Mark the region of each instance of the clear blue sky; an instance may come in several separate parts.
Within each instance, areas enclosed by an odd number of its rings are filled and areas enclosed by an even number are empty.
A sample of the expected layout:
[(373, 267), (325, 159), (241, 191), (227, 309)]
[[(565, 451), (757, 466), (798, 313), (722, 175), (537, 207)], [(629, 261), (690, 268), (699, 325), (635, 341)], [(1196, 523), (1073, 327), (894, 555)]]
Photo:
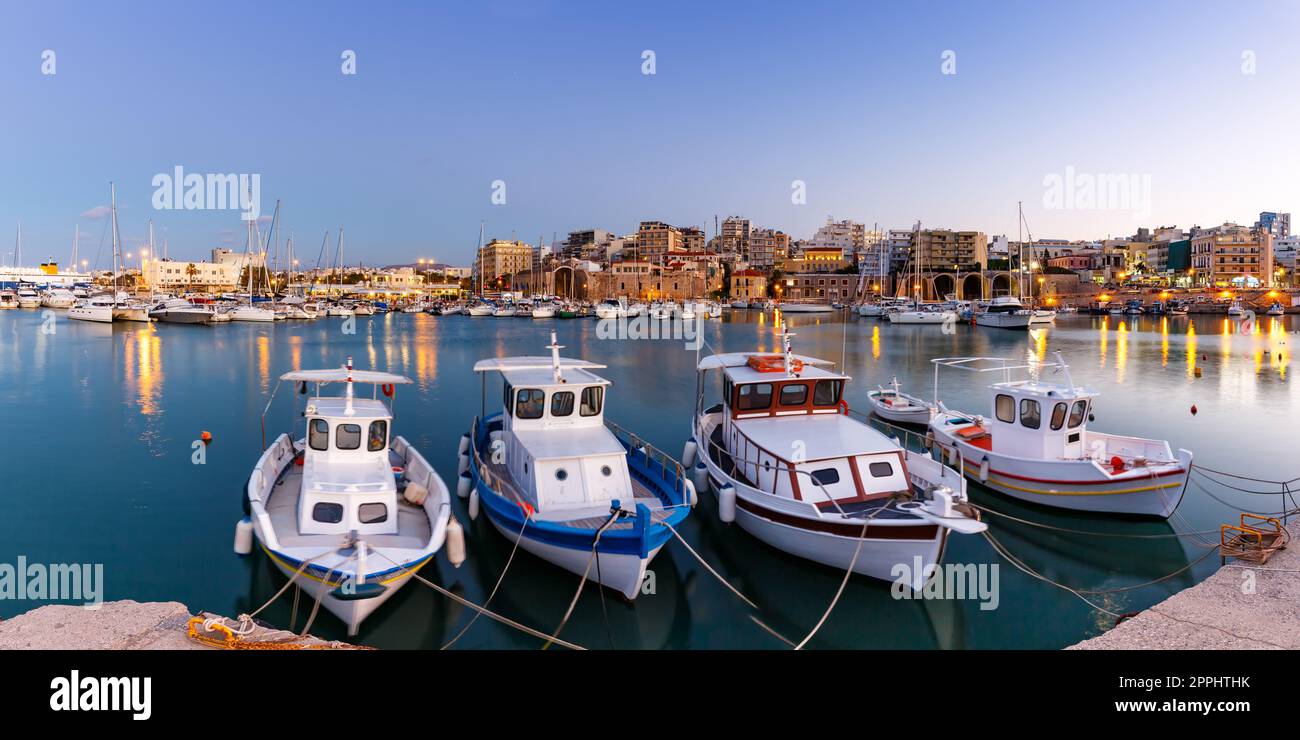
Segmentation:
[[(1253, 222), (1258, 211), (1299, 209), (1296, 86), (1300, 76), (1300, 3), (1050, 2), (641, 3), (498, 0), (480, 3), (293, 2), (153, 3), (5, 2), (0, 8), (0, 235), (0, 252), (11, 252), (14, 227), (22, 220), (27, 260), (67, 257), (75, 224), (82, 224), (82, 256), (94, 258), (105, 224), (92, 216), (117, 180), (122, 230), (129, 247), (144, 239), (148, 217), (169, 237), (172, 257), (197, 258), (223, 243), (243, 246), (243, 225), (232, 211), (153, 211), (153, 174), (170, 171), (259, 173), (266, 213), (280, 197), (303, 259), (314, 262), (323, 231), (345, 225), (348, 262), (388, 263), (427, 258), (467, 265), (483, 219), (489, 236), (528, 239), (594, 226), (629, 233), (642, 218), (712, 227), (713, 216), (735, 213), (805, 238), (829, 215), (903, 229), (912, 223), (1015, 234), (1015, 202), (1022, 199), (1035, 237), (1090, 238), (1130, 234), (1140, 225)], [(1140, 220), (1125, 210), (1046, 210), (1043, 177), (1069, 167), (1084, 172), (1151, 176), (1151, 215)], [(357, 52), (357, 75), (340, 73), (342, 50)], [(807, 183), (807, 205), (791, 204), (790, 182)], [(957, 75), (939, 74), (945, 49), (956, 51)], [(655, 50), (657, 75), (641, 75), (643, 49)], [(490, 185), (505, 180), (507, 205), (492, 206)], [(40, 74), (44, 49), (56, 51), (57, 74)], [(1255, 75), (1242, 74), (1244, 50), (1255, 52)]]

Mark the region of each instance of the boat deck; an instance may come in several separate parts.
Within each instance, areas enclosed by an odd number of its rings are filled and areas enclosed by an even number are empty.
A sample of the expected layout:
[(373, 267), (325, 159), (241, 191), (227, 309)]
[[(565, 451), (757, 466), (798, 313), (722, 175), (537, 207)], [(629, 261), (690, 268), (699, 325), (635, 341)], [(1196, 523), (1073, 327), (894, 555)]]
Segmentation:
[[(517, 504), (525, 504), (535, 510), (534, 519), (557, 525), (583, 529), (594, 529), (603, 526), (610, 517), (609, 506), (592, 506), (576, 508), (565, 507), (554, 511), (536, 511), (536, 501), (518, 488), (504, 464), (489, 462), (487, 464), (497, 491), (506, 498)], [(634, 509), (636, 505), (643, 504), (651, 510), (652, 523), (662, 522), (671, 515), (673, 509), (665, 508), (663, 502), (646, 486), (633, 476), (631, 482), (633, 496), (631, 500), (621, 502), (624, 509)], [(619, 521), (610, 526), (610, 530), (627, 529), (632, 527), (631, 521)]]
[[(302, 535), (298, 534), (297, 514), (302, 485), (302, 467), (292, 463), (274, 487), (265, 506), (280, 544), (286, 548), (310, 546), (345, 544), (346, 534), (328, 535), (318, 534)], [(364, 539), (371, 547), (386, 547), (419, 550), (426, 546), (432, 535), (429, 519), (423, 507), (411, 505), (399, 493), (398, 498), (398, 534), (368, 535)], [(390, 450), (390, 460), (394, 466), (403, 465), (402, 459)]]

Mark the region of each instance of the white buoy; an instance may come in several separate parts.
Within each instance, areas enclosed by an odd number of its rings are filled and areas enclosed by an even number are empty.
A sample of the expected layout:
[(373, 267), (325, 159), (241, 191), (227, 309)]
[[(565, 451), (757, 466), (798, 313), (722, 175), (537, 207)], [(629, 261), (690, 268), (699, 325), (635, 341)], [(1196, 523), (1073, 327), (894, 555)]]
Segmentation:
[(461, 473), (458, 478), (457, 489), (457, 495), (461, 498), (465, 498), (469, 496), (473, 484), (471, 474), (467, 471)]
[(464, 531), (455, 516), (451, 516), (448, 521), (446, 532), (445, 548), (449, 562), (456, 568), (460, 567), (466, 559), (466, 547), (464, 535)]
[(682, 463), (684, 467), (691, 467), (696, 463), (697, 443), (692, 439), (686, 442), (684, 448), (682, 458)]
[(736, 495), (734, 486), (730, 484), (725, 484), (717, 490), (719, 506), (719, 517), (721, 521), (728, 524), (734, 522), (735, 518), (736, 502)]
[(240, 555), (248, 555), (252, 550), (254, 531), (253, 523), (250, 518), (244, 517), (238, 521), (235, 529), (234, 552)]
[(470, 464), (470, 456), (467, 454), (462, 454), (458, 460), (458, 474), (462, 474), (469, 470)]
[(701, 461), (696, 464), (692, 472), (694, 485), (697, 492), (706, 491), (709, 489), (709, 479), (707, 466)]
[(955, 467), (958, 463), (958, 450), (955, 442), (952, 447), (947, 450), (948, 464), (951, 467)]
[(683, 491), (685, 501), (693, 508), (698, 502), (698, 495), (695, 487), (692, 481), (688, 478), (683, 480)]
[(458, 455), (465, 455), (468, 453), (470, 444), (470, 435), (466, 433), (460, 437), (458, 451)]
[(418, 506), (422, 506), (427, 499), (429, 492), (427, 488), (422, 484), (411, 480), (407, 484), (403, 492), (403, 498), (412, 505)]
[(934, 435), (933, 430), (928, 430), (925, 437), (924, 446), (927, 451), (932, 449), (934, 442)]
[(470, 493), (468, 507), (468, 511), (471, 521), (476, 521), (479, 513), (479, 499), (476, 487)]
[(986, 483), (989, 475), (989, 462), (987, 457), (983, 457), (979, 467), (979, 479), (981, 483)]

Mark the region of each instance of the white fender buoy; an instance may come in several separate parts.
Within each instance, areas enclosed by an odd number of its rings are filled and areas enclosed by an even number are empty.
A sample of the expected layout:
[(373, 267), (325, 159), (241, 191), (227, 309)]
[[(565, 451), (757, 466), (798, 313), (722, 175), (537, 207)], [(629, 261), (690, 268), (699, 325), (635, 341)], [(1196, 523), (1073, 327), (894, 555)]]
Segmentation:
[(735, 488), (730, 484), (725, 484), (718, 489), (719, 515), (720, 520), (729, 524), (735, 521), (736, 497)]
[(934, 435), (933, 430), (928, 430), (925, 437), (924, 446), (927, 451), (931, 450), (933, 446), (934, 442)]
[(462, 454), (458, 460), (458, 474), (462, 474), (469, 470), (470, 464), (470, 456), (467, 454)]
[(693, 439), (689, 439), (685, 444), (682, 457), (682, 463), (684, 467), (693, 467), (696, 461), (697, 445)]
[(952, 447), (947, 449), (948, 465), (951, 467), (958, 465), (958, 450), (955, 442)]
[(458, 455), (464, 456), (468, 453), (470, 444), (470, 435), (466, 433), (460, 437), (458, 451)]
[(685, 501), (693, 508), (698, 502), (698, 496), (697, 491), (692, 481), (688, 478), (683, 479), (683, 491)]
[(246, 555), (252, 552), (254, 529), (253, 524), (250, 518), (244, 517), (238, 521), (235, 529), (234, 552), (240, 555)]
[(468, 507), (468, 511), (471, 521), (476, 521), (479, 513), (479, 499), (476, 487), (470, 493)]
[(448, 521), (446, 532), (445, 548), (449, 562), (456, 568), (460, 567), (466, 559), (466, 547), (464, 535), (464, 531), (455, 516), (451, 516)]
[(983, 457), (979, 467), (979, 479), (981, 483), (986, 483), (989, 475), (989, 462), (987, 457)]
[(473, 484), (471, 474), (467, 471), (460, 473), (458, 478), (457, 489), (457, 495), (461, 498), (465, 498), (469, 496)]
[(422, 506), (427, 499), (429, 492), (427, 488), (422, 484), (411, 480), (407, 484), (403, 492), (403, 498), (412, 505), (418, 506)]
[(701, 461), (695, 465), (692, 473), (694, 486), (697, 492), (707, 491), (710, 485), (707, 466)]

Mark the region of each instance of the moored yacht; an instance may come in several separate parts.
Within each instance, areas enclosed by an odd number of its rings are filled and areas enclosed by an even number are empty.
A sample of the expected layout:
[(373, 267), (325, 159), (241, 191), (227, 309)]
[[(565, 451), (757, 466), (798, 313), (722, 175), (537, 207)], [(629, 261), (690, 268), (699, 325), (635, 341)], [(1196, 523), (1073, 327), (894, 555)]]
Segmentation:
[(79, 300), (68, 310), (68, 319), (107, 323), (112, 323), (114, 319), (114, 310), (116, 303), (115, 296), (111, 293), (103, 293)]
[(974, 320), (977, 325), (997, 328), (1014, 329), (1026, 329), (1033, 321), (1035, 311), (1025, 308), (1018, 297), (1009, 295), (995, 297), (982, 312), (974, 313)]
[(183, 298), (170, 298), (155, 305), (149, 312), (150, 317), (158, 321), (170, 323), (195, 324), (211, 324), (214, 311), (210, 305), (196, 305)]
[(19, 308), (39, 308), (41, 305), (41, 298), (39, 293), (34, 289), (30, 287), (20, 287), (15, 294)]
[[(752, 535), (778, 549), (822, 564), (889, 581), (897, 581), (899, 563), (912, 575), (905, 585), (918, 591), (941, 558), (949, 532), (978, 533), (987, 527), (966, 504), (965, 482), (959, 473), (921, 453), (910, 451), (867, 424), (850, 417), (843, 396), (848, 377), (834, 371), (832, 362), (791, 353), (789, 332), (782, 330), (784, 354), (734, 353), (704, 357), (698, 365), (700, 395), (683, 461), (694, 466), (697, 486), (710, 485), (717, 495), (721, 520), (734, 521)], [(708, 371), (721, 371), (722, 402), (705, 409), (703, 400)]]
[[(393, 412), (378, 393), (391, 397), (395, 386), (412, 382), (409, 378), (384, 372), (353, 370), (350, 357), (346, 366), (336, 369), (295, 371), (283, 374), (279, 380), (294, 383), (304, 395), (309, 385), (315, 387), (302, 412), (306, 427), (302, 438), (284, 432), (264, 452), (251, 473), (245, 492), (245, 517), (236, 528), (236, 551), (244, 555), (252, 549), (251, 533), (277, 568), (346, 624), (349, 635), (356, 635), (360, 624), (427, 564), (450, 536), (449, 557), (457, 567), (463, 558), (463, 538), (451, 515), (449, 491), (432, 466), (403, 437), (392, 435)], [(321, 396), (322, 387), (332, 383), (343, 384), (342, 396)], [(372, 398), (357, 398), (353, 390), (356, 383), (373, 386)]]
[[(929, 424), (932, 439), (949, 465), (962, 464), (965, 475), (1005, 495), (1043, 505), (1083, 511), (1131, 514), (1168, 518), (1181, 500), (1190, 471), (1193, 453), (1181, 448), (1175, 456), (1168, 441), (1114, 435), (1087, 429), (1097, 391), (1074, 385), (1064, 360), (1057, 352), (1055, 362), (1024, 365), (1002, 358), (975, 357), (941, 358), (934, 361), (937, 398), (940, 367), (1001, 374), (1003, 380), (990, 386), (992, 401), (990, 418), (948, 409), (941, 404)], [(1064, 384), (1047, 383), (1040, 378), (1043, 369), (1056, 369), (1064, 375)], [(1028, 379), (1011, 379), (1023, 370)]]
[(474, 365), (475, 373), (500, 372), (504, 381), (504, 410), (475, 419), (460, 447), (461, 480), (457, 490), (469, 495), (471, 517), (481, 507), (491, 523), (508, 541), (549, 562), (616, 590), (632, 601), (641, 591), (648, 564), (672, 536), (671, 530), (687, 516), (694, 501), (694, 489), (681, 467), (651, 446), (603, 419), (609, 381), (591, 372), (605, 366), (560, 356), (555, 332), (551, 332), (550, 357), (529, 356), (485, 359)]
[(66, 288), (58, 287), (49, 289), (41, 298), (41, 305), (48, 308), (69, 308), (75, 304), (77, 299), (74, 293)]

